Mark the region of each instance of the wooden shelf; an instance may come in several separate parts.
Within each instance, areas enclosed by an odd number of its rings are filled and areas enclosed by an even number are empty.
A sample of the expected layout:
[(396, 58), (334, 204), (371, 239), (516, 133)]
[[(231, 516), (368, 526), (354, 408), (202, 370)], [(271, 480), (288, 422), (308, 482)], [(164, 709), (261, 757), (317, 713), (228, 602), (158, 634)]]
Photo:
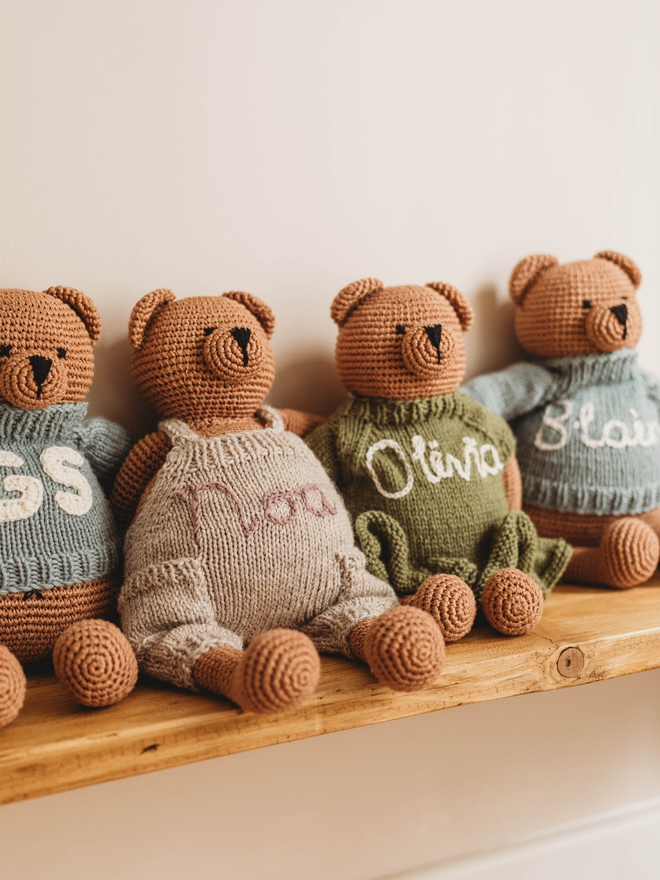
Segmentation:
[(412, 695), (396, 694), (376, 683), (365, 666), (342, 659), (324, 658), (320, 684), (313, 698), (299, 710), (285, 715), (265, 717), (238, 711), (232, 704), (219, 698), (191, 694), (151, 680), (143, 680), (125, 702), (105, 710), (85, 710), (70, 701), (50, 671), (30, 672), (26, 704), (17, 721), (0, 732), (0, 803), (7, 803), (210, 758), (461, 705), (604, 680), (660, 666), (660, 578), (656, 575), (649, 585), (624, 592), (602, 589), (559, 587), (547, 601), (543, 618), (535, 632), (520, 638), (507, 638), (478, 627), (464, 640), (448, 647), (445, 671), (434, 687)]

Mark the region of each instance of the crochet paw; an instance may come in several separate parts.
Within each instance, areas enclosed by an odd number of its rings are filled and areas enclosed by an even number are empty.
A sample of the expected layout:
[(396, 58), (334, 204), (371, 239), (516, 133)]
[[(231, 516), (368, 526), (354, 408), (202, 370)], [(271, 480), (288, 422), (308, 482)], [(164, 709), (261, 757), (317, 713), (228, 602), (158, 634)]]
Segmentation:
[(437, 626), (429, 614), (419, 608), (396, 606), (378, 617), (358, 624), (351, 635), (351, 646), (357, 656), (367, 662), (374, 676), (382, 683), (397, 691), (412, 692), (433, 684), (442, 670), (444, 664), (445, 650), (444, 640)]
[(78, 621), (66, 628), (56, 640), (53, 650), (53, 661), (56, 675), (61, 684), (79, 704), (91, 707), (105, 707), (117, 703), (130, 693), (136, 684), (138, 671), (137, 661), (128, 641), (118, 628), (107, 621), (94, 619)]
[(21, 664), (11, 651), (5, 645), (0, 645), (0, 728), (10, 724), (18, 715), (24, 703), (26, 688), (26, 678)]
[(521, 635), (533, 628), (541, 618), (543, 610), (543, 595), (541, 589), (530, 576), (517, 569), (508, 568), (498, 571), (488, 580), (482, 595), (481, 604), (487, 620), (494, 629), (506, 635)]
[(469, 586), (457, 576), (448, 574), (438, 574), (430, 577), (425, 580), (414, 595), (401, 600), (403, 604), (419, 608), (429, 613), (439, 626), (445, 642), (457, 641), (470, 632), (476, 618), (477, 608), (475, 597)]
[(601, 553), (603, 572), (603, 580), (607, 585), (620, 588), (627, 588), (641, 584), (648, 580), (658, 566), (660, 555), (660, 541), (656, 533), (647, 523), (633, 517), (625, 517), (614, 521), (605, 529), (601, 543)]
[(320, 675), (320, 659), (314, 644), (306, 635), (293, 630), (275, 629), (257, 636), (243, 652), (233, 648), (218, 647), (206, 652), (195, 664), (194, 677), (199, 684), (212, 691), (226, 696), (245, 710), (263, 714), (273, 714), (292, 710), (302, 703), (314, 692)]

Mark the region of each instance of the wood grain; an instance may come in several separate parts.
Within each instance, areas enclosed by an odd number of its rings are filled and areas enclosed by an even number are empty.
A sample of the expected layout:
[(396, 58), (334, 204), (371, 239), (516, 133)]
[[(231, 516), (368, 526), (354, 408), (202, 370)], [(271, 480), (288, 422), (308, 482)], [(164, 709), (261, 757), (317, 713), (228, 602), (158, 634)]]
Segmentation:
[[(415, 694), (396, 694), (379, 685), (364, 666), (344, 659), (323, 658), (321, 682), (313, 698), (299, 710), (285, 715), (265, 717), (241, 712), (226, 700), (184, 692), (152, 680), (141, 680), (135, 692), (120, 705), (104, 710), (86, 710), (72, 703), (49, 670), (30, 672), (26, 705), (18, 720), (0, 732), (0, 804), (284, 742), (420, 714), (461, 705), (594, 682), (660, 666), (660, 578), (656, 575), (649, 585), (625, 591), (570, 587), (559, 587), (547, 600), (543, 619), (534, 632), (519, 638), (507, 638), (479, 626), (465, 639), (448, 647), (445, 670), (435, 686)], [(576, 651), (562, 657), (567, 648), (577, 648), (583, 657), (582, 669), (575, 668)]]

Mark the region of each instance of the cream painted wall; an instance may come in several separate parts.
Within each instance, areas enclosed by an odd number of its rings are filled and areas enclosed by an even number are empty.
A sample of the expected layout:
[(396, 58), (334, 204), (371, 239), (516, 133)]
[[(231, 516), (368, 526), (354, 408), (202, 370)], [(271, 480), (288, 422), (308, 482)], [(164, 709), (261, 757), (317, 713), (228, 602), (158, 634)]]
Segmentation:
[[(448, 280), (466, 292), (478, 313), (467, 343), (471, 374), (516, 358), (505, 280), (517, 258), (534, 251), (554, 252), (565, 262), (611, 247), (631, 254), (645, 273), (642, 297), (647, 329), (641, 346), (644, 365), (660, 373), (657, 329), (660, 325), (660, 117), (660, 6), (652, 0), (498, 0), (317, 0), (207, 0), (4, 0), (0, 7), (0, 283), (38, 289), (54, 284), (75, 285), (95, 298), (104, 320), (91, 407), (141, 433), (154, 422), (131, 387), (126, 325), (133, 302), (156, 286), (170, 286), (181, 296), (245, 289), (265, 298), (277, 313), (275, 402), (327, 413), (343, 397), (332, 364), (333, 328), (327, 313), (333, 294), (355, 278), (374, 274), (388, 283)], [(375, 877), (494, 846), (544, 827), (660, 794), (657, 674), (564, 693), (523, 698), (272, 749), (0, 809), (0, 854), (12, 877), (170, 878), (195, 867), (197, 877)], [(573, 746), (577, 717), (581, 746)]]

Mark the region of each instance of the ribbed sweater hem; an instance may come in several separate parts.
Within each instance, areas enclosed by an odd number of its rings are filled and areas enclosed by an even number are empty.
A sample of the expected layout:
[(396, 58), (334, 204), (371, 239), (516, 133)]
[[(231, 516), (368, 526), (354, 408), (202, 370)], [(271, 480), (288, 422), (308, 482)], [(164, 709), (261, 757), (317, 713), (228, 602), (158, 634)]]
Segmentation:
[(660, 482), (631, 488), (584, 486), (569, 485), (525, 474), (524, 503), (530, 506), (571, 513), (621, 516), (641, 514), (660, 506)]
[(36, 556), (17, 558), (0, 563), (0, 595), (17, 592), (28, 592), (34, 590), (43, 590), (58, 586), (63, 586), (87, 582), (110, 575), (119, 566), (119, 550), (112, 545), (107, 547), (101, 547), (45, 558)]

